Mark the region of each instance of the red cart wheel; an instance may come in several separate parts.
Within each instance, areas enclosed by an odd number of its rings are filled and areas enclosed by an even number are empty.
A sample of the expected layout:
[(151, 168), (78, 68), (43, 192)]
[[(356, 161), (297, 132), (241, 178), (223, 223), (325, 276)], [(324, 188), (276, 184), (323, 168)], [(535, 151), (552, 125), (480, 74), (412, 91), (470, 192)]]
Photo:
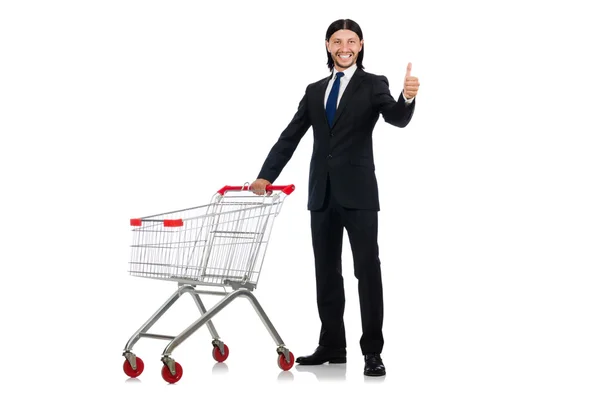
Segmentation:
[(132, 378), (136, 378), (137, 377), (143, 372), (144, 368), (144, 364), (142, 360), (138, 357), (136, 357), (136, 367), (138, 367), (134, 370), (128, 360), (126, 359), (123, 365), (123, 369), (126, 375)]
[(278, 359), (278, 365), (282, 370), (287, 371), (291, 369), (293, 367), (294, 363), (294, 356), (290, 351), (289, 354), (290, 361), (286, 362), (285, 355), (280, 353)]
[(214, 346), (212, 354), (214, 359), (218, 362), (223, 362), (228, 358), (229, 352), (228, 346), (225, 344), (223, 345), (224, 351), (222, 355), (221, 351), (218, 346)]
[(164, 365), (161, 373), (164, 380), (172, 384), (175, 383), (181, 379), (183, 371), (181, 366), (179, 363), (175, 362), (175, 375), (172, 375), (168, 367), (169, 366)]

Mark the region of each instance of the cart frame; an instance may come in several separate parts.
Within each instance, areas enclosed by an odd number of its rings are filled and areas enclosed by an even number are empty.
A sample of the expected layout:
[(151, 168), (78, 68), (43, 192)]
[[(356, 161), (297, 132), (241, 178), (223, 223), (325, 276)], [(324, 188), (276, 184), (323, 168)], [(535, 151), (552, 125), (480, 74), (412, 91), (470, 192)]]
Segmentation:
[[(142, 338), (162, 339), (170, 341), (164, 349), (161, 360), (163, 364), (162, 377), (170, 383), (176, 383), (182, 376), (182, 366), (171, 357), (174, 350), (199, 329), (206, 324), (212, 338), (213, 358), (220, 363), (228, 357), (229, 349), (221, 339), (211, 319), (239, 296), (248, 299), (277, 346), (278, 364), (283, 371), (290, 370), (294, 363), (294, 358), (252, 291), (256, 288), (274, 220), (279, 213), (284, 200), (295, 189), (294, 185), (278, 186), (268, 185), (266, 194), (254, 194), (246, 183), (242, 186), (225, 186), (214, 195), (211, 204), (130, 220), (134, 237), (130, 274), (134, 276), (167, 280), (177, 282), (178, 288), (160, 307), (131, 337), (126, 344), (123, 353), (125, 360), (123, 367), (126, 374), (131, 377), (137, 377), (142, 373), (144, 366), (143, 361), (133, 353), (133, 347)], [(150, 329), (173, 305), (184, 294), (191, 294), (201, 316), (175, 336), (150, 333)], [(221, 300), (208, 310), (199, 296), (203, 294), (222, 296)], [(210, 234), (203, 245), (189, 239), (189, 229), (197, 235)], [(218, 230), (226, 225), (232, 228), (252, 228), (250, 232), (243, 230)], [(221, 244), (217, 243), (219, 234), (223, 234), (226, 242)], [(191, 220), (196, 227), (181, 228)], [(223, 211), (225, 205), (234, 206), (233, 210)], [(226, 264), (218, 263), (222, 258), (228, 258)], [(173, 219), (173, 215), (185, 215), (179, 219)], [(246, 242), (238, 243), (239, 238), (246, 238)], [(199, 217), (197, 211), (205, 211)], [(223, 290), (213, 290), (218, 286)], [(170, 228), (180, 229), (173, 232)]]

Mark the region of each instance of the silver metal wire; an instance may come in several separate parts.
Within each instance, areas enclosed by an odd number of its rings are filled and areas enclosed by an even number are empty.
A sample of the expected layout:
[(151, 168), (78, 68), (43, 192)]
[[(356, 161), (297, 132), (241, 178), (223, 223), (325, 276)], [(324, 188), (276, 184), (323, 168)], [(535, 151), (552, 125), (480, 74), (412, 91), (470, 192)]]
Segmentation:
[[(228, 191), (224, 195), (216, 194), (209, 204), (141, 218), (141, 225), (132, 227), (133, 237), (129, 273), (134, 276), (170, 280), (193, 285), (207, 285), (220, 286), (241, 284), (252, 288), (257, 285), (275, 217), (279, 214), (286, 195), (282, 192), (268, 195), (259, 196), (247, 191)], [(178, 227), (165, 226), (165, 220), (177, 220), (182, 219), (183, 225)]]

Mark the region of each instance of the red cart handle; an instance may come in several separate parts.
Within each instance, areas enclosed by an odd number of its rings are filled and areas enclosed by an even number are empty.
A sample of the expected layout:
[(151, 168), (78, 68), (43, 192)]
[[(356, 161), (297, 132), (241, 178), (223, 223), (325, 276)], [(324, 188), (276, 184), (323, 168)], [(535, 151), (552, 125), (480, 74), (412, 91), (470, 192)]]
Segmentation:
[(164, 227), (179, 227), (183, 226), (183, 220), (181, 219), (176, 219), (154, 220), (143, 220), (140, 218), (134, 218), (130, 219), (130, 226), (142, 226), (142, 221), (149, 222), (162, 222)]
[[(288, 185), (268, 185), (266, 188), (267, 191), (281, 191), (287, 195), (291, 194), (295, 189), (295, 186), (292, 184)], [(227, 185), (216, 192), (223, 196), (227, 191), (231, 191), (236, 190), (238, 191), (249, 190), (249, 185), (241, 186), (231, 186)]]

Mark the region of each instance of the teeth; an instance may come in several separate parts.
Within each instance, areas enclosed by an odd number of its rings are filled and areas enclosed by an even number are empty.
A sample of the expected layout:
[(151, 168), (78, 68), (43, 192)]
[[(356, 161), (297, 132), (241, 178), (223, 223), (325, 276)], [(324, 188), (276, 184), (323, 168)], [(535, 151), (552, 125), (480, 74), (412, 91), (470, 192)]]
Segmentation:
[(341, 58), (350, 58), (351, 55), (340, 55)]

